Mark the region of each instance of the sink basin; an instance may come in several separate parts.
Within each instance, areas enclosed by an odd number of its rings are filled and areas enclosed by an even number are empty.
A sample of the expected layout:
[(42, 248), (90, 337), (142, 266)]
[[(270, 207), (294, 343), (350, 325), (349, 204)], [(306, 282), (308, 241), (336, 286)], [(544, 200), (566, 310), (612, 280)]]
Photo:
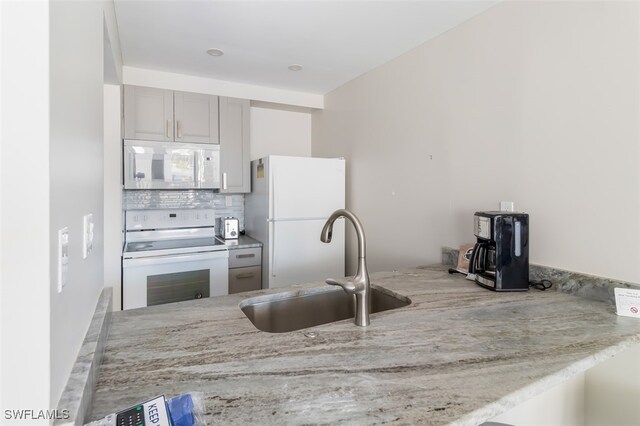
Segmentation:
[[(342, 320), (354, 318), (355, 306), (355, 297), (333, 287), (321, 287), (300, 292), (293, 292), (257, 297), (245, 300), (240, 304), (240, 308), (257, 329), (267, 332), (276, 333), (288, 332)], [(372, 313), (380, 312), (399, 308), (409, 305), (411, 300), (381, 287), (372, 287)]]

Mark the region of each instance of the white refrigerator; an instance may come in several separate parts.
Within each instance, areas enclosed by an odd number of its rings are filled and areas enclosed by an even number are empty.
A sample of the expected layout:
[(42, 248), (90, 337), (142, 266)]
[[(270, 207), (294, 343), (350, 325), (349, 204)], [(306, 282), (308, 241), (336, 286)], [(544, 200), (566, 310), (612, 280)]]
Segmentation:
[(247, 234), (263, 243), (262, 288), (274, 288), (345, 276), (345, 223), (343, 218), (334, 223), (332, 243), (320, 242), (321, 231), (327, 219), (334, 211), (345, 207), (345, 159), (335, 159), (280, 156), (269, 156), (251, 162), (252, 193), (245, 195), (245, 229)]

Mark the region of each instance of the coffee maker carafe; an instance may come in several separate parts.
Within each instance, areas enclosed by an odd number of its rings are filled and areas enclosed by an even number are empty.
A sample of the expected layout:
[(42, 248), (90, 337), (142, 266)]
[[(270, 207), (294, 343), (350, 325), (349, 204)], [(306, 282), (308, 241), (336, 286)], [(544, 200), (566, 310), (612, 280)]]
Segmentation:
[(528, 222), (528, 214), (507, 212), (476, 212), (474, 216), (474, 234), (477, 238), (469, 263), (469, 273), (474, 274), (476, 283), (483, 287), (496, 291), (525, 291), (529, 289)]

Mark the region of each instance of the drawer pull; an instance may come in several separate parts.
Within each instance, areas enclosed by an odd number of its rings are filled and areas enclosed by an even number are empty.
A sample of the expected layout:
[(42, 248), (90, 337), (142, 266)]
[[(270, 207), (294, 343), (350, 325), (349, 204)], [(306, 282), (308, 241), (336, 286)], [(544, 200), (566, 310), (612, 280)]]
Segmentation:
[(243, 274), (239, 274), (235, 277), (238, 279), (245, 279), (254, 277), (254, 273), (245, 273)]
[(250, 253), (252, 254), (244, 254), (236, 255), (236, 258), (240, 259), (243, 258), (250, 258), (255, 257), (255, 253)]

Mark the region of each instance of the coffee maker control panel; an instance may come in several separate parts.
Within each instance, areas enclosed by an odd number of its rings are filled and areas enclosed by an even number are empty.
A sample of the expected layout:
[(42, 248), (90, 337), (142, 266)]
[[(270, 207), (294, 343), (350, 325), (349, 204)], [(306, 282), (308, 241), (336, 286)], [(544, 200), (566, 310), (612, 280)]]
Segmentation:
[(474, 235), (479, 238), (487, 239), (487, 240), (492, 238), (491, 231), (491, 219), (488, 217), (474, 216)]

